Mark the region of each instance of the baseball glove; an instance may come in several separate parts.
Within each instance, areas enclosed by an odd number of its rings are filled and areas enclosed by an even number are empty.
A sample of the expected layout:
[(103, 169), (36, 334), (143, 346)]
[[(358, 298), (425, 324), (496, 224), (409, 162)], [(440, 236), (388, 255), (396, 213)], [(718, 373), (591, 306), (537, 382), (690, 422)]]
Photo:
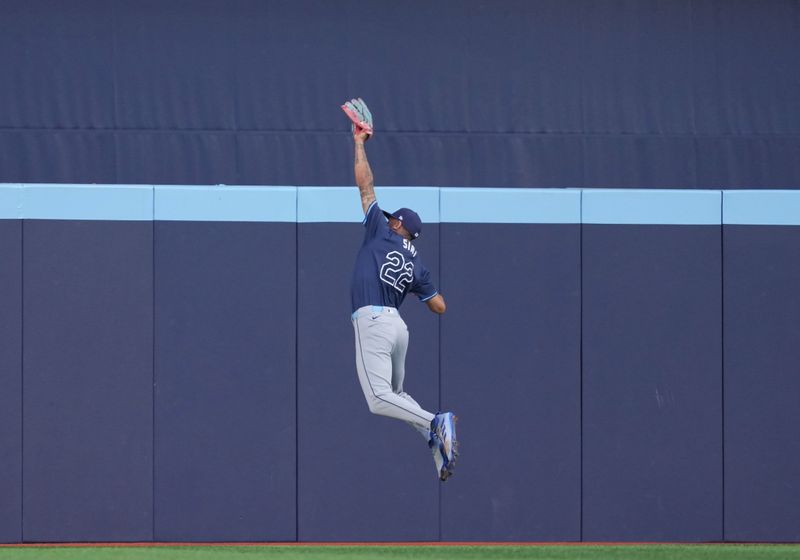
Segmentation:
[(354, 133), (359, 132), (366, 132), (369, 138), (373, 133), (373, 117), (366, 104), (360, 97), (356, 99), (352, 99), (340, 107), (347, 115), (353, 123), (351, 128)]

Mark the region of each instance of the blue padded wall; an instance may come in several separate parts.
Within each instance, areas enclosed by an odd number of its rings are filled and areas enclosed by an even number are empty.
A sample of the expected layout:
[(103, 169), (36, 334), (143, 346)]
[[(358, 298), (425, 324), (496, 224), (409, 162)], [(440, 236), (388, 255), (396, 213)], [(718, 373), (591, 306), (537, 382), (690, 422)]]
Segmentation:
[(720, 226), (583, 225), (583, 539), (589, 541), (714, 541), (722, 539), (722, 478), (721, 247)]
[[(236, 123), (240, 131), (247, 131), (237, 136), (240, 141), (251, 137), (251, 131), (263, 131), (290, 142), (303, 130), (310, 136), (322, 138), (331, 135), (318, 133), (340, 129), (342, 115), (338, 109), (331, 111), (333, 98), (342, 98), (333, 108), (352, 96), (351, 87), (364, 87), (367, 80), (360, 70), (351, 67), (349, 60), (341, 54), (355, 47), (358, 40), (350, 35), (337, 33), (334, 29), (345, 22), (355, 26), (353, 18), (356, 14), (369, 12), (369, 4), (288, 1), (264, 2), (254, 0), (227, 3), (224, 10), (225, 17), (215, 17), (216, 34), (227, 33), (226, 40), (236, 45), (236, 56), (224, 62), (235, 68), (235, 96), (228, 100), (234, 102)], [(297, 152), (298, 157), (315, 159), (315, 153)], [(380, 38), (373, 28), (373, 43)], [(285, 50), (291, 44), (291, 55)], [(276, 110), (278, 99), (282, 110)], [(334, 181), (318, 184), (339, 184)], [(297, 166), (298, 172), (306, 171)]]
[(202, 184), (209, 185), (238, 183), (235, 146), (236, 142), (234, 136), (217, 133), (197, 134), (137, 132), (121, 132), (116, 135), (117, 161), (117, 175), (116, 182), (123, 184), (149, 184), (153, 183), (176, 184)]
[[(211, 0), (72, 0), (6, 0), (0, 4), (0, 21), (6, 23), (0, 42), (0, 62), (6, 77), (0, 85), (0, 181), (95, 182), (151, 182), (163, 184), (350, 184), (351, 178), (343, 153), (349, 125), (337, 106), (353, 95), (367, 99), (376, 117), (376, 147), (383, 144), (392, 158), (380, 167), (382, 184), (466, 186), (680, 188), (794, 188), (799, 184), (800, 81), (796, 79), (799, 5), (794, 1), (675, 0), (566, 2), (559, 0), (450, 0), (391, 3), (230, 0), (223, 6)], [(353, 27), (370, 34), (370, 49), (363, 49), (359, 35), (340, 32)], [(356, 68), (343, 53), (360, 53)]]
[[(44, 133), (51, 137), (53, 129), (100, 128), (113, 128), (115, 124), (115, 60), (113, 14), (115, 3), (99, 0), (82, 0), (70, 5), (54, 0), (5, 0), (0, 8), (0, 19), (5, 23), (0, 39), (0, 64), (5, 70), (5, 78), (0, 85), (0, 128), (31, 129), (49, 129)], [(28, 162), (22, 166), (27, 173), (36, 172), (38, 162)], [(92, 182), (87, 176), (83, 181)]]
[[(645, 3), (625, 0), (607, 0), (582, 4), (580, 9), (569, 3), (564, 3), (574, 13), (579, 11), (582, 25), (573, 33), (579, 33), (583, 56), (580, 61), (583, 117), (583, 130), (599, 133), (632, 133), (658, 135), (694, 133), (692, 68), (694, 31), (692, 25), (693, 1), (653, 0)], [(668, 152), (665, 159), (680, 168), (680, 160)], [(627, 162), (635, 166), (644, 162), (635, 158)]]
[(411, 332), (405, 387), (427, 410), (452, 409), (460, 416), (461, 459), (454, 476), (444, 485), (437, 483), (429, 450), (416, 432), (399, 422), (370, 414), (357, 380), (349, 291), (352, 266), (363, 235), (355, 187), (235, 187), (0, 184), (0, 379), (0, 542), (113, 541), (800, 541), (797, 424), (799, 306), (800, 190), (378, 188), (377, 196), (390, 210), (404, 204), (419, 210), (426, 225), (416, 244), (449, 305), (443, 318), (432, 314), (412, 296), (401, 310)]
[(230, 129), (234, 127), (235, 65), (238, 43), (235, 36), (240, 19), (237, 15), (245, 13), (245, 4), (239, 0), (224, 7), (212, 0), (179, 0), (166, 4), (157, 0), (137, 0), (136, 2), (120, 1), (114, 3), (115, 118), (120, 129), (142, 129), (197, 130)]
[(23, 534), (27, 541), (132, 541), (153, 539), (152, 433), (153, 287), (152, 222), (25, 220), (24, 227), (23, 335), (24, 339)]
[(342, 142), (343, 138), (338, 135), (318, 135), (306, 133), (285, 134), (277, 133), (266, 134), (254, 133), (237, 138), (237, 162), (240, 184), (252, 185), (275, 184), (310, 185), (323, 184), (344, 185), (353, 184), (351, 145), (349, 140)]
[(800, 361), (800, 301), (796, 295), (800, 283), (800, 226), (739, 226), (725, 225), (724, 229), (725, 439), (725, 539), (737, 541), (800, 541), (800, 485), (798, 479), (800, 460), (800, 441), (797, 436), (800, 415), (797, 404), (800, 391), (800, 378), (797, 374)]
[(2, 175), (0, 181), (43, 183), (117, 183), (116, 152), (113, 133), (93, 130), (0, 130), (0, 167)]
[[(302, 541), (370, 541), (439, 540), (439, 497), (434, 465), (429, 449), (418, 433), (402, 422), (371, 414), (359, 385), (356, 369), (354, 333), (350, 319), (351, 309), (349, 286), (353, 264), (364, 235), (364, 228), (357, 223), (301, 223), (298, 227), (298, 415), (298, 538)], [(423, 407), (435, 413), (438, 402), (438, 319), (411, 295), (400, 310), (410, 332), (405, 388)], [(438, 280), (439, 242), (439, 225), (426, 223), (423, 236), (415, 243), (423, 260)], [(358, 197), (354, 194), (353, 203), (357, 206)]]
[(580, 540), (580, 225), (464, 224), (442, 223), (442, 289), (449, 307), (442, 319), (441, 352), (441, 402), (443, 409), (452, 409), (460, 417), (461, 463), (452, 480), (442, 487), (442, 539), (491, 541)]
[(21, 541), (22, 485), (22, 277), (21, 271), (22, 255), (22, 220), (0, 219), (0, 261), (3, 265), (0, 269), (0, 362), (0, 447), (3, 457), (0, 463), (0, 543)]
[[(692, 0), (692, 64), (695, 96), (693, 117), (697, 131), (718, 135), (715, 140), (731, 139), (729, 135), (782, 135), (800, 132), (800, 111), (797, 102), (800, 91), (800, 83), (795, 72), (800, 39), (796, 26), (800, 6), (792, 0), (777, 0), (770, 2), (731, 2), (727, 0)], [(759, 136), (751, 136), (750, 140), (760, 140)]]
[[(585, 187), (614, 188), (637, 188), (647, 184), (650, 188), (694, 188), (697, 184), (696, 160), (694, 139), (687, 137), (672, 137), (623, 135), (621, 136), (599, 136), (589, 137), (583, 140)], [(717, 185), (713, 182), (700, 185)]]
[(724, 185), (730, 188), (739, 188), (743, 189), (762, 188), (766, 189), (783, 188), (796, 189), (800, 184), (800, 160), (797, 156), (800, 144), (796, 136), (766, 136), (740, 137), (733, 136), (715, 139), (703, 138), (696, 138), (697, 185)]
[(296, 536), (295, 513), (295, 319), (296, 262), (293, 223), (191, 222), (159, 221), (155, 226), (155, 539), (183, 541), (294, 540)]
[[(444, 64), (449, 74), (460, 69), (463, 78), (456, 74), (449, 78), (453, 84), (465, 79), (464, 98), (452, 100), (451, 91), (439, 93), (441, 97), (450, 97), (450, 111), (459, 110), (458, 121), (445, 123), (447, 130), (464, 130), (476, 132), (533, 133), (552, 133), (551, 139), (558, 138), (558, 133), (573, 133), (584, 129), (582, 101), (583, 45), (581, 41), (563, 41), (563, 37), (582, 33), (583, 21), (579, 10), (569, 3), (556, 0), (546, 0), (533, 3), (527, 0), (509, 0), (501, 4), (477, 2), (452, 2), (444, 19), (446, 23), (445, 29), (452, 32), (449, 24), (461, 25), (455, 34), (463, 45), (460, 51)], [(444, 126), (431, 127), (427, 122), (420, 125), (440, 131)], [(488, 165), (503, 173), (502, 168)], [(501, 180), (492, 185), (507, 184)], [(515, 48), (508, 48), (512, 41)]]
[[(476, 185), (500, 185), (515, 186), (535, 184), (551, 187), (580, 186), (583, 182), (583, 144), (580, 138), (554, 135), (545, 137), (524, 135), (498, 136), (494, 134), (477, 134), (459, 137), (446, 133), (432, 133), (425, 135), (396, 133), (386, 135), (369, 147), (369, 157), (378, 181), (385, 185), (431, 185), (451, 186)], [(352, 158), (349, 138), (346, 134), (319, 135), (308, 133), (255, 133), (237, 138), (239, 183), (245, 184), (352, 185)], [(492, 167), (484, 165), (485, 161), (493, 161)], [(486, 159), (476, 159), (476, 153)]]

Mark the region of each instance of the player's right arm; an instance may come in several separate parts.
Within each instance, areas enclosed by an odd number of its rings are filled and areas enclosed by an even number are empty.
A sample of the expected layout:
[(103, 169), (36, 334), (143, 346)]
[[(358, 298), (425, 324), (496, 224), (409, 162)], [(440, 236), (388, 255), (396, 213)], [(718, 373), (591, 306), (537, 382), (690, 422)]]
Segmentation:
[(441, 294), (436, 294), (433, 298), (429, 299), (425, 302), (429, 309), (433, 312), (438, 314), (442, 314), (445, 312), (446, 308), (445, 300)]
[(446, 311), (446, 306), (444, 298), (434, 285), (432, 281), (430, 272), (419, 259), (417, 260), (413, 270), (414, 279), (411, 285), (410, 291), (417, 294), (422, 302), (426, 304), (429, 310), (437, 314), (442, 314)]
[(360, 192), (362, 207), (365, 215), (371, 205), (376, 199), (374, 191), (374, 181), (372, 172), (367, 157), (364, 145), (369, 136), (365, 131), (356, 128), (354, 132), (355, 156), (354, 167), (355, 179)]

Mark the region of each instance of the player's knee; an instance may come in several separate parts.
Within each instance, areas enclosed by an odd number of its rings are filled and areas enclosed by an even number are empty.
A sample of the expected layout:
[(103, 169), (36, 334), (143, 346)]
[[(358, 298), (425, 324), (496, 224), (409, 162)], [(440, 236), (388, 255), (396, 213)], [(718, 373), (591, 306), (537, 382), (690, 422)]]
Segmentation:
[(367, 401), (370, 412), (374, 414), (382, 414), (384, 409), (387, 398), (391, 393), (390, 388), (374, 387), (372, 393), (367, 395)]
[(369, 410), (372, 414), (380, 414), (381, 402), (378, 398), (373, 396), (367, 399), (367, 402)]

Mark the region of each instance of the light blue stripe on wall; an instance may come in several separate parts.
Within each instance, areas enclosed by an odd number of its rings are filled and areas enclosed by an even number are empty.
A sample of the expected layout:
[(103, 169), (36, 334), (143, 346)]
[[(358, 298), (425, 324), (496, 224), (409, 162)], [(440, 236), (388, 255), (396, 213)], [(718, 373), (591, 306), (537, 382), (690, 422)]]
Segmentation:
[(800, 225), (800, 191), (772, 190), (743, 190), (739, 191), (724, 191), (723, 196), (723, 223), (734, 225)]
[[(358, 188), (353, 186), (350, 187), (298, 187), (298, 221), (302, 223), (314, 222), (359, 223), (364, 219)], [(439, 189), (435, 187), (376, 187), (375, 192), (379, 206), (384, 210), (393, 211), (401, 207), (407, 207), (416, 211), (424, 223), (435, 223), (439, 221)]]
[(582, 200), (582, 223), (591, 224), (637, 224), (690, 225), (719, 225), (721, 221), (721, 191), (713, 190), (608, 189), (584, 189)]
[(313, 222), (335, 222), (358, 223), (363, 220), (363, 212), (361, 208), (359, 195), (357, 187), (298, 187), (297, 192), (298, 199), (297, 206), (297, 220), (302, 223)]
[(171, 221), (281, 222), (297, 222), (297, 187), (213, 186), (155, 186), (154, 216), (156, 220)]
[(391, 212), (403, 207), (412, 209), (418, 213), (423, 223), (438, 223), (440, 219), (440, 188), (436, 187), (377, 187), (375, 191), (378, 202), (382, 209)]
[(558, 223), (576, 224), (580, 223), (581, 190), (575, 189), (460, 188), (441, 188), (441, 222), (466, 223)]
[(137, 221), (151, 221), (153, 214), (153, 190), (152, 186), (128, 185), (25, 185), (23, 196), (23, 217), (27, 219)]
[(19, 184), (0, 184), (0, 219), (18, 219), (22, 218), (23, 210), (23, 186)]
[[(800, 190), (745, 190), (565, 189), (446, 188), (430, 187), (377, 187), (376, 192), (380, 206), (389, 212), (405, 206), (418, 211), (424, 223), (546, 223), (717, 225), (721, 223), (761, 225), (800, 225)], [(363, 217), (357, 187), (224, 186), (79, 185), (46, 184), (1, 184), (0, 189), (0, 219), (127, 220), (143, 221), (158, 220), (361, 223)]]

